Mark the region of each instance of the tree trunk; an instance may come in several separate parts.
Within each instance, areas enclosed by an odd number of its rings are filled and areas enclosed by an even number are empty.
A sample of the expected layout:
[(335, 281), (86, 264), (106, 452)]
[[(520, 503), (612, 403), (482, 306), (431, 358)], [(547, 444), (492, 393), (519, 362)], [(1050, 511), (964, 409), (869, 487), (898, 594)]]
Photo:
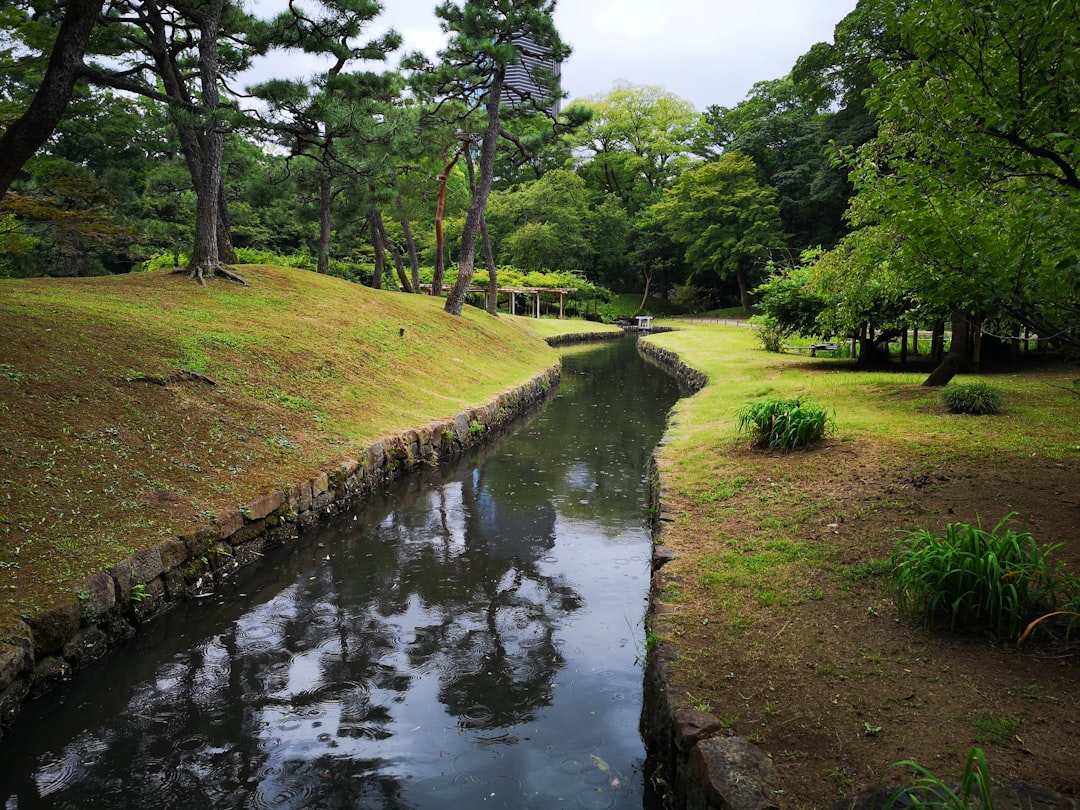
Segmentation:
[(376, 220), (374, 209), (369, 215), (369, 232), (375, 255), (374, 270), (372, 285), (373, 289), (382, 289), (382, 281), (385, 262), (383, 246)]
[(498, 286), (498, 275), (486, 221), (486, 216), (481, 216), (480, 228), (485, 260), (489, 275), (486, 311), (493, 316), (497, 316)]
[(949, 349), (938, 367), (933, 370), (922, 385), (929, 387), (944, 386), (960, 371), (967, 356), (969, 323), (959, 310), (954, 309), (951, 316), (952, 328), (952, 338)]
[[(486, 266), (489, 274), (489, 280), (486, 299), (486, 310), (490, 315), (497, 316), (497, 297), (498, 293), (497, 280), (497, 271), (486, 221), (486, 215), (482, 212), (479, 225)], [(465, 154), (471, 193), (476, 194), (476, 181), (474, 164), (472, 157), (471, 150), (466, 150)]]
[[(406, 286), (410, 291), (420, 293), (419, 260), (409, 218), (399, 193), (396, 198), (396, 207), (398, 211), (398, 220), (402, 230), (410, 265), (411, 284)], [(394, 179), (395, 185), (397, 180), (395, 175)]]
[(331, 183), (331, 179), (328, 172), (321, 172), (320, 179), (319, 226), (319, 233), (317, 267), (319, 273), (325, 274), (329, 273), (329, 248), (331, 236), (331, 214), (333, 198)]
[(452, 315), (460, 315), (473, 275), (477, 234), (491, 188), (494, 175), (495, 156), (500, 126), (500, 106), (505, 74), (505, 66), (497, 66), (494, 72), (486, 103), (487, 123), (482, 139), (477, 187), (470, 204), (463, 229), (458, 278), (447, 299), (445, 310)]
[(200, 159), (197, 173), (193, 177), (196, 195), (196, 211), (194, 245), (187, 269), (191, 278), (197, 280), (200, 284), (213, 277), (221, 266), (220, 256), (218, 250), (218, 195), (224, 138), (222, 133), (212, 131), (198, 134)]
[(944, 354), (944, 331), (945, 327), (944, 320), (940, 319), (934, 324), (931, 337), (931, 350), (930, 357), (932, 362), (940, 363)]
[(224, 265), (234, 265), (238, 263), (237, 257), (231, 236), (231, 224), (229, 216), (227, 198), (225, 193), (224, 178), (222, 173), (218, 196), (218, 216), (217, 235), (219, 259)]
[(4, 196), (22, 167), (51, 135), (65, 112), (81, 69), (87, 43), (104, 4), (104, 0), (68, 0), (66, 10), (41, 84), (24, 114), (11, 123), (0, 138), (0, 199)]
[(737, 269), (736, 273), (736, 277), (738, 284), (740, 296), (740, 303), (742, 308), (745, 313), (749, 314), (751, 310), (748, 287), (746, 277), (745, 269), (740, 265)]
[(443, 173), (437, 178), (439, 183), (435, 219), (436, 243), (435, 265), (430, 295), (441, 297), (445, 271), (445, 237), (443, 226), (447, 185), (450, 173), (463, 152), (470, 145), (471, 141), (466, 140), (453, 155), (446, 160)]
[(399, 281), (404, 292), (409, 293), (413, 292), (413, 288), (405, 271), (403, 258), (400, 250), (388, 237), (381, 211), (374, 208), (373, 213), (381, 243), (391, 255)]
[[(224, 137), (215, 120), (220, 104), (218, 88), (219, 68), (218, 37), (224, 0), (209, 0), (199, 21), (199, 46), (198, 69), (204, 120), (198, 126), (195, 137), (197, 148), (193, 178), (197, 198), (195, 232), (195, 242), (188, 268), (190, 276), (201, 283), (213, 277), (221, 267), (221, 259), (218, 250), (218, 231), (219, 195), (221, 191)], [(180, 75), (180, 67), (174, 64), (172, 68)]]
[(643, 266), (642, 271), (645, 283), (643, 295), (641, 302), (638, 309), (639, 312), (644, 311), (649, 296), (652, 279), (652, 273), (650, 269)]
[(970, 337), (971, 345), (971, 371), (976, 374), (980, 373), (981, 369), (982, 335), (982, 319), (971, 323), (971, 333)]

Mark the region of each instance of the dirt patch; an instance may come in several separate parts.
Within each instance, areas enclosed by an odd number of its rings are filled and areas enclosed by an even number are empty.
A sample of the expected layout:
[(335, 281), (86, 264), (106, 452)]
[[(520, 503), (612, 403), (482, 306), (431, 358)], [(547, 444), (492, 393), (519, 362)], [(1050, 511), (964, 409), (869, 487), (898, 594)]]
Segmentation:
[(832, 440), (813, 451), (783, 457), (738, 450), (741, 475), (704, 502), (669, 499), (664, 505), (674, 519), (662, 536), (677, 554), (665, 569), (665, 600), (675, 612), (655, 629), (679, 651), (673, 686), (683, 692), (692, 707), (714, 713), (729, 733), (749, 738), (773, 756), (782, 781), (784, 807), (827, 807), (863, 787), (910, 776), (910, 771), (889, 768), (898, 760), (914, 759), (943, 779), (958, 779), (972, 746), (983, 747), (995, 785), (1026, 779), (1072, 796), (1080, 794), (1080, 773), (1074, 757), (1080, 743), (1080, 639), (1044, 633), (1021, 647), (986, 633), (956, 633), (915, 625), (900, 616), (879, 565), (894, 549), (898, 532), (922, 527), (940, 532), (949, 521), (981, 522), (989, 528), (1014, 511), (1041, 544), (1062, 543), (1053, 556), (1073, 575), (1080, 574), (1080, 461), (1031, 458), (974, 459), (936, 468), (919, 449)]

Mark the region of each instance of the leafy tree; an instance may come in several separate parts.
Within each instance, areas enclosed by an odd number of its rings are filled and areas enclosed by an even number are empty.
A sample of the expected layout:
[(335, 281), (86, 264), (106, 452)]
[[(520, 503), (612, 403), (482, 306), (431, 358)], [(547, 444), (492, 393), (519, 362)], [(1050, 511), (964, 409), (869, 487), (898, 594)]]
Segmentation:
[[(859, 99), (839, 112), (829, 112), (806, 100), (808, 94), (789, 77), (756, 83), (744, 101), (732, 108), (711, 105), (702, 117), (697, 149), (706, 157), (735, 149), (751, 157), (757, 166), (759, 183), (775, 187), (783, 227), (789, 238), (789, 247), (796, 252), (815, 246), (831, 247), (848, 231), (842, 217), (853, 189), (834, 165), (833, 150), (838, 147), (861, 144), (874, 135), (873, 120)], [(851, 126), (857, 120), (862, 126)]]
[(754, 163), (750, 158), (737, 152), (727, 152), (720, 159), (684, 171), (665, 193), (663, 200), (654, 206), (657, 218), (672, 237), (686, 246), (686, 259), (692, 268), (691, 280), (708, 283), (710, 275), (718, 280), (733, 276), (738, 282), (740, 299), (744, 310), (750, 311), (749, 291), (750, 275), (756, 267), (764, 267), (772, 251), (783, 246), (783, 237), (773, 189), (758, 184)]
[(468, 114), (482, 109), (484, 124), (478, 140), (480, 147), (475, 187), (463, 228), (457, 280), (447, 299), (446, 311), (459, 316), (473, 276), (477, 237), (494, 178), (496, 151), (503, 128), (503, 107), (509, 100), (519, 109), (542, 110), (559, 96), (558, 76), (541, 68), (531, 70), (531, 80), (539, 92), (508, 82), (508, 68), (522, 64), (523, 56), (562, 61), (569, 55), (569, 49), (562, 41), (553, 23), (554, 0), (501, 0), (495, 3), (464, 0), (461, 5), (447, 1), (436, 7), (436, 14), (449, 37), (446, 47), (439, 52), (440, 64), (429, 75), (428, 86), (438, 97), (460, 101)]
[(954, 327), (950, 353), (925, 382), (943, 385), (968, 361), (978, 366), (981, 329), (986, 319), (1023, 323), (1048, 336), (1080, 342), (1074, 331), (1080, 306), (1076, 269), (1080, 264), (1074, 236), (1077, 225), (1074, 177), (1079, 139), (1076, 72), (1071, 70), (1080, 29), (1075, 8), (1053, 2), (1036, 10), (1012, 1), (984, 8), (961, 3), (914, 0), (899, 6), (883, 1), (878, 8), (892, 8), (895, 15), (885, 26), (892, 49), (871, 63), (876, 79), (870, 102), (884, 123), (875, 141), (848, 155), (858, 193), (851, 207), (851, 223), (866, 230), (854, 233), (822, 262), (832, 276), (848, 278), (836, 291), (843, 310), (866, 309), (855, 302), (881, 289), (897, 318), (949, 316)]
[(1053, 183), (1080, 193), (1080, 10), (1075, 3), (1056, 0), (1035, 4), (1021, 0), (973, 4), (964, 0), (909, 0), (898, 19), (899, 51), (906, 59), (877, 60), (874, 109), (885, 120), (904, 130), (916, 130), (951, 171), (972, 181), (1024, 177)]
[(631, 216), (656, 200), (661, 192), (688, 162), (697, 115), (691, 104), (658, 86), (640, 86), (618, 81), (612, 91), (575, 102), (592, 114), (591, 118), (567, 138), (574, 150), (586, 152), (578, 170), (595, 189), (618, 196)]
[[(61, 19), (53, 40), (40, 48), (49, 52), (47, 67), (27, 107), (12, 121), (3, 120), (5, 131), (0, 137), (0, 199), (4, 196), (20, 169), (49, 137), (63, 116), (83, 68), (83, 57), (105, 0), (69, 0), (61, 8), (45, 9), (46, 26), (51, 15), (60, 14)], [(41, 21), (18, 12), (13, 5), (1, 12), (3, 21), (16, 35), (23, 34), (21, 44), (26, 45), (43, 26)], [(12, 49), (5, 54), (6, 61), (12, 60)]]
[(504, 263), (535, 270), (584, 270), (588, 267), (591, 250), (587, 237), (589, 213), (589, 195), (583, 180), (570, 170), (558, 169), (547, 173), (539, 179), (505, 192), (494, 192), (489, 202), (489, 218), (494, 236), (500, 245), (499, 259)]
[(222, 163), (230, 110), (223, 98), (223, 79), (245, 68), (255, 50), (248, 44), (247, 32), (259, 30), (259, 25), (232, 0), (204, 0), (191, 4), (168, 5), (160, 0), (115, 0), (108, 10), (105, 53), (112, 58), (106, 63), (92, 65), (82, 71), (95, 83), (150, 98), (166, 105), (175, 126), (196, 195), (195, 237), (188, 267), (191, 277), (202, 283), (219, 272), (238, 279), (223, 266), (234, 259), (223, 185)]
[[(401, 37), (392, 31), (379, 38), (362, 44), (356, 41), (368, 23), (382, 11), (382, 4), (374, 0), (320, 0), (319, 14), (312, 15), (306, 8), (295, 3), (271, 21), (263, 35), (265, 47), (292, 49), (332, 59), (330, 68), (310, 79), (274, 79), (251, 88), (251, 93), (267, 102), (268, 112), (260, 117), (268, 131), (291, 152), (289, 156), (313, 161), (317, 167), (319, 225), (318, 272), (328, 273), (333, 201), (374, 171), (364, 159), (378, 138), (376, 113), (382, 111), (378, 103), (398, 94), (393, 75), (351, 70), (353, 63), (363, 60), (383, 61), (388, 53), (400, 46)], [(348, 138), (361, 140), (364, 145), (348, 150), (361, 160), (349, 160), (339, 143)]]

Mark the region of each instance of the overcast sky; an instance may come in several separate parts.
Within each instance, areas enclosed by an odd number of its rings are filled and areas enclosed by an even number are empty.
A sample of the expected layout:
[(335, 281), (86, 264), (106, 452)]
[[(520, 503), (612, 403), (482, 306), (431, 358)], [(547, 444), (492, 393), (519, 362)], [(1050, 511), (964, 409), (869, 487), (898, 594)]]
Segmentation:
[[(780, 78), (789, 72), (797, 58), (817, 42), (831, 41), (834, 26), (855, 7), (856, 0), (558, 0), (555, 18), (559, 32), (574, 52), (563, 66), (563, 86), (570, 99), (608, 92), (619, 79), (638, 85), (658, 85), (692, 103), (700, 111), (713, 104), (733, 106), (743, 99), (756, 81)], [(373, 35), (390, 26), (403, 35), (405, 50), (421, 50), (433, 56), (443, 39), (433, 12), (437, 0), (383, 0), (384, 11), (367, 32)], [(285, 0), (248, 0), (248, 8), (261, 17), (270, 16), (285, 6)]]

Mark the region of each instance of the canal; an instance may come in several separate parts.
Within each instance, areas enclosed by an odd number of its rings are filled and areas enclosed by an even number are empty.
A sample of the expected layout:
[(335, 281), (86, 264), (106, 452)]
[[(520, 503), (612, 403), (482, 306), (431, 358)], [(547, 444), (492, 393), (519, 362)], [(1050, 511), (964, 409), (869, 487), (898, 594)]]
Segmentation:
[(27, 706), (0, 745), (0, 797), (8, 810), (38, 808), (638, 808), (650, 805), (642, 773), (645, 754), (638, 730), (651, 547), (646, 468), (679, 391), (673, 379), (641, 359), (632, 340), (565, 350), (560, 391), (538, 414), (457, 464), (410, 477), (361, 508), (337, 516), (298, 543), (235, 575), (213, 597), (189, 603), (155, 623), (62, 690)]

